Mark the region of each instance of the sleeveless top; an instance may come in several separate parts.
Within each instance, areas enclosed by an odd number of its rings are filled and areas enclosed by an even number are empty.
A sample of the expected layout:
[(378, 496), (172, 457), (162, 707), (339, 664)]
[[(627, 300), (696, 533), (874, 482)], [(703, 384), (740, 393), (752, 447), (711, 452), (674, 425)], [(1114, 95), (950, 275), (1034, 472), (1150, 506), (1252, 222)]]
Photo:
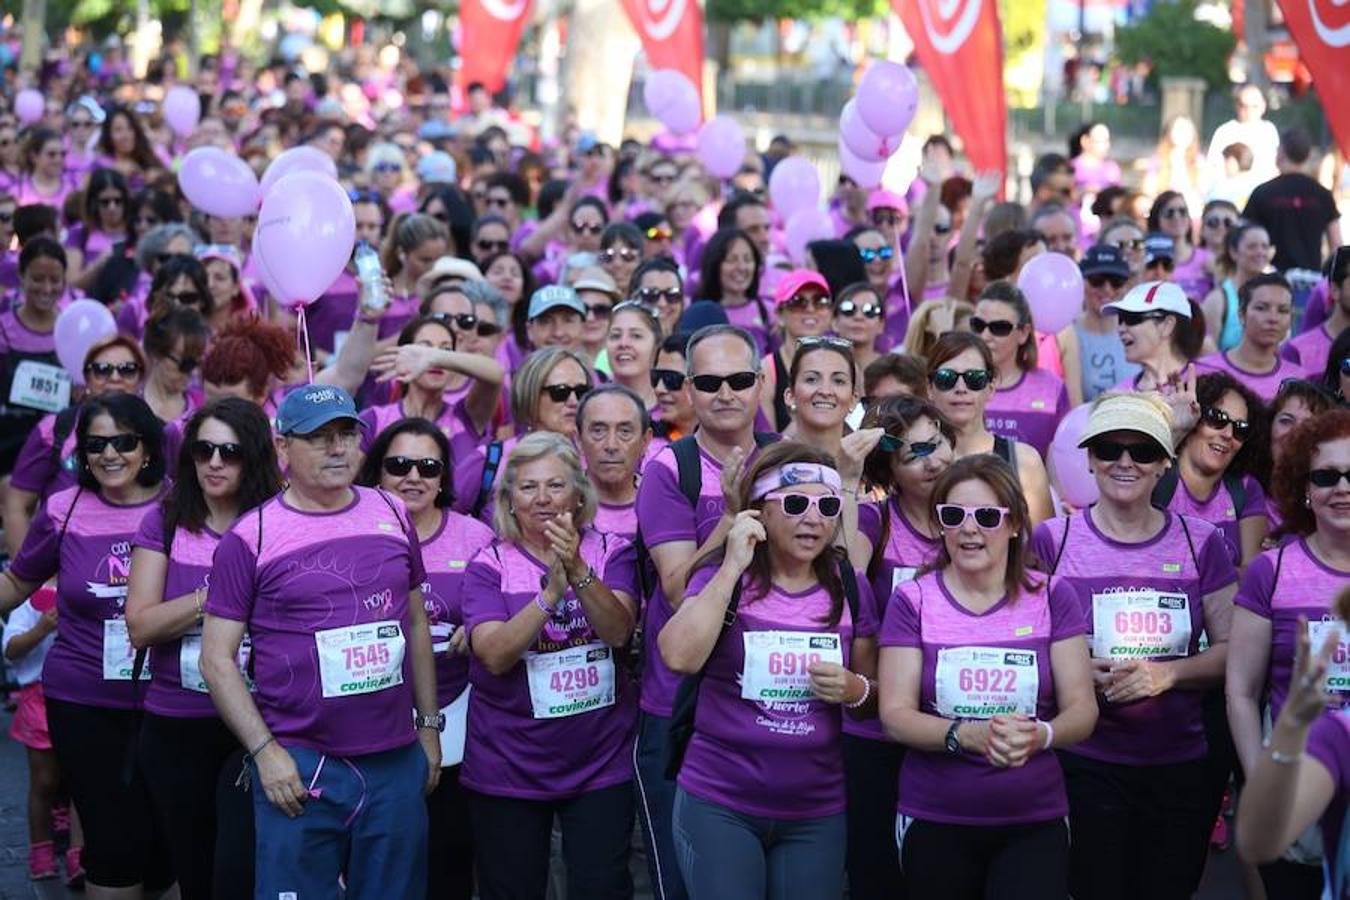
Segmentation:
[(1231, 279), (1225, 279), (1221, 285), (1225, 301), (1223, 317), (1223, 325), (1218, 338), (1218, 349), (1222, 351), (1229, 350), (1235, 347), (1240, 343), (1242, 335), (1242, 326), (1239, 320), (1239, 309), (1237, 289)]
[(1126, 361), (1123, 345), (1117, 332), (1113, 330), (1103, 333), (1092, 332), (1084, 329), (1076, 319), (1073, 325), (1074, 333), (1078, 342), (1081, 386), (1083, 393), (1084, 402), (1090, 402), (1102, 393), (1123, 381), (1134, 378), (1140, 371), (1139, 365)]

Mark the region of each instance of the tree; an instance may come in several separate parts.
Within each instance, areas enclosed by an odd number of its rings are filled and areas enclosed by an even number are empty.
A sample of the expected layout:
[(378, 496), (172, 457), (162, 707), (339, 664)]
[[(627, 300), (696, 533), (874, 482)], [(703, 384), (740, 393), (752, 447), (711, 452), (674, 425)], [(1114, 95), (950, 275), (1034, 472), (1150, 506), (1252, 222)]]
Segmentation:
[(766, 3), (761, 0), (707, 0), (706, 11), (709, 20), (722, 22), (757, 21), (772, 18), (804, 19), (837, 18), (855, 20), (886, 16), (889, 8), (886, 0), (778, 0), (772, 3)]
[(1197, 0), (1161, 0), (1153, 5), (1148, 14), (1133, 24), (1118, 29), (1116, 35), (1116, 52), (1121, 61), (1130, 65), (1145, 63), (1150, 68), (1149, 80), (1156, 86), (1159, 79), (1169, 77), (1194, 77), (1204, 79), (1212, 91), (1228, 85), (1227, 63), (1237, 43), (1232, 33), (1207, 22), (1196, 20)]

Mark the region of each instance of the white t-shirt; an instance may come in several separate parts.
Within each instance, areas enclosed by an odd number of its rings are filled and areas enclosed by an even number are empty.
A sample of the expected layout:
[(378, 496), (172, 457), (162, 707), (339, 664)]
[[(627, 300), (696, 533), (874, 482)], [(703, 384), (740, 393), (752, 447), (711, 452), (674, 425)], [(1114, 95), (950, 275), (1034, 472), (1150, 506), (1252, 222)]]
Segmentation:
[[(6, 661), (19, 685), (25, 687), (40, 680), (46, 656), (57, 635), (54, 629), (34, 648), (20, 658)], [(0, 640), (0, 650), (7, 650), (10, 643), (16, 636), (26, 633), (36, 627), (42, 616), (32, 605), (30, 600), (26, 600), (11, 613), (3, 628), (3, 636)]]

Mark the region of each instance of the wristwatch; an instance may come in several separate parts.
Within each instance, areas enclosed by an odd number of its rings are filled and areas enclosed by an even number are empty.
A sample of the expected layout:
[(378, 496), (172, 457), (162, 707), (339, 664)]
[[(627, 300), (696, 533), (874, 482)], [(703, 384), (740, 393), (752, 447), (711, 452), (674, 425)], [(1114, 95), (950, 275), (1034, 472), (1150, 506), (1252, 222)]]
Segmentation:
[(429, 728), (434, 729), (438, 732), (443, 732), (446, 724), (446, 716), (442, 711), (431, 715), (423, 715), (419, 714), (415, 715), (415, 728), (420, 729)]
[(959, 720), (954, 720), (950, 726), (946, 734), (944, 743), (948, 753), (955, 755), (960, 753), (962, 749), (958, 736), (958, 730), (962, 722)]

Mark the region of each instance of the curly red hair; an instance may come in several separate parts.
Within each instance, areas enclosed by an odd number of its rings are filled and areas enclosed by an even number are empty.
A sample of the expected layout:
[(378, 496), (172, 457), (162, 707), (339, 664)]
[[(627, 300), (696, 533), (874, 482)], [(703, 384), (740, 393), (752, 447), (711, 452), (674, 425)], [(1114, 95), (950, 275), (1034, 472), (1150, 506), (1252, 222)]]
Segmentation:
[(266, 394), (270, 378), (283, 379), (288, 373), (295, 354), (294, 338), (285, 328), (257, 317), (239, 317), (230, 320), (214, 337), (202, 362), (202, 377), (204, 381), (219, 385), (230, 385), (246, 381), (251, 396), (257, 397)]
[(1285, 446), (1281, 456), (1274, 468), (1272, 479), (1272, 493), (1286, 531), (1303, 535), (1311, 534), (1316, 527), (1312, 511), (1304, 503), (1313, 456), (1320, 445), (1350, 436), (1350, 409), (1338, 408), (1317, 415), (1299, 424), (1285, 438)]

